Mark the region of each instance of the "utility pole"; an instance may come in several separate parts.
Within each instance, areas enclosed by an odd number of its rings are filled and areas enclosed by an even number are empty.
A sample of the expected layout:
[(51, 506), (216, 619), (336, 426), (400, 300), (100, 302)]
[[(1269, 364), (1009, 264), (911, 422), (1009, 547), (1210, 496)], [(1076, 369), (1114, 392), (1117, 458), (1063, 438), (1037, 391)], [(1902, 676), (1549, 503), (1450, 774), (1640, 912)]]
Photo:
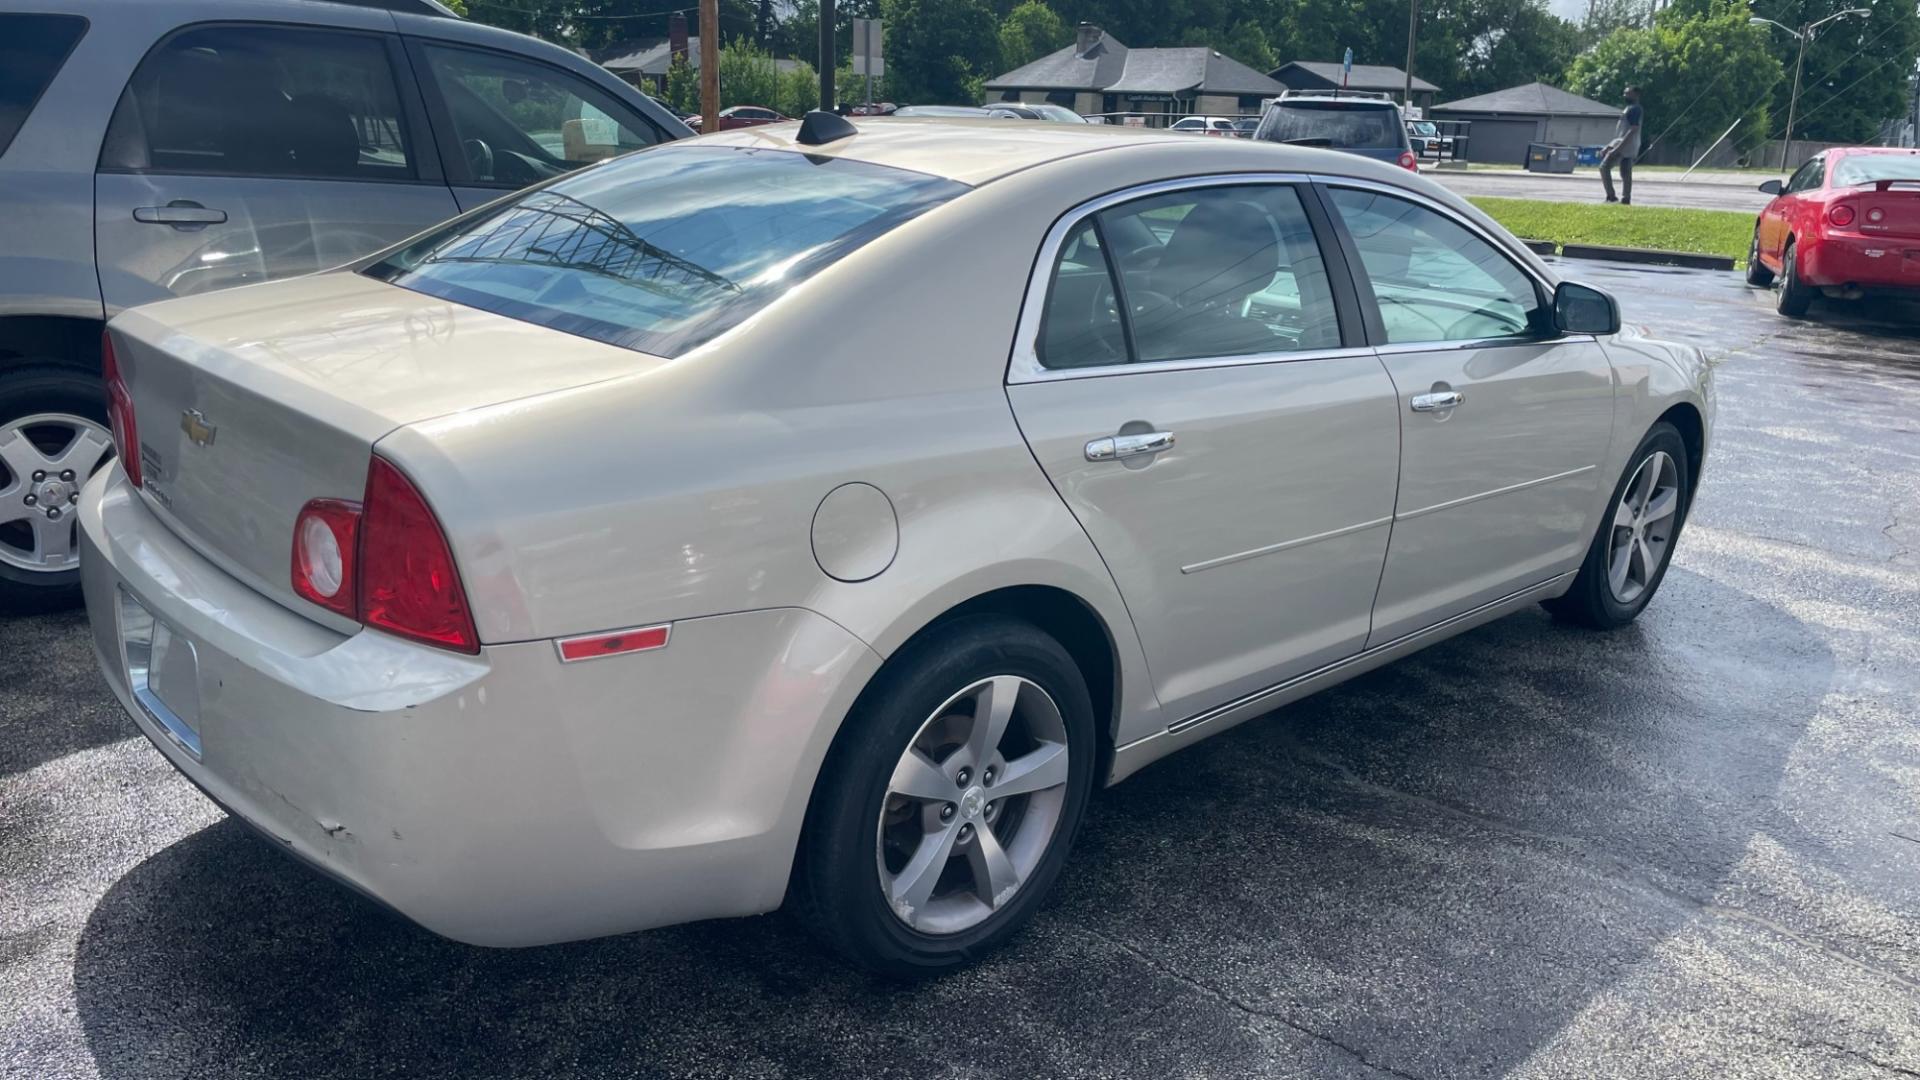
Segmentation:
[(709, 134), (720, 130), (719, 61), (719, 32), (718, 0), (699, 0), (701, 113), (703, 118), (702, 131)]
[(1840, 11), (1819, 20), (1804, 24), (1797, 30), (1771, 19), (1755, 16), (1748, 18), (1749, 25), (1767, 24), (1783, 31), (1796, 38), (1799, 46), (1781, 159), (1781, 166), (1783, 173), (1788, 169), (1791, 158), (1791, 149), (1806, 46), (1819, 28), (1830, 22), (1849, 16), (1871, 16), (1871, 10), (1862, 8), (1852, 8)]
[(835, 103), (835, 47), (836, 43), (835, 26), (836, 19), (835, 0), (819, 0), (819, 62), (820, 110), (833, 111)]
[(1411, 0), (1408, 39), (1407, 57), (1405, 69), (1405, 80), (1402, 105), (1407, 108), (1411, 109), (1413, 72), (1415, 64), (1415, 50), (1420, 4), (1420, 0)]

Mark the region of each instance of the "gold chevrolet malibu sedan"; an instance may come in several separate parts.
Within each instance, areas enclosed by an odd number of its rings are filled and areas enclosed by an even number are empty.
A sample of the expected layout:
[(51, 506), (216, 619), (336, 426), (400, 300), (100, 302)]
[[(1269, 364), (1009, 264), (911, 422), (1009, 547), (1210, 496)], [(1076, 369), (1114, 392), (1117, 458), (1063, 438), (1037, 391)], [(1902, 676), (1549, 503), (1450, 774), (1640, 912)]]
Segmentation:
[(1660, 586), (1699, 477), (1713, 413), (1709, 371), (1697, 350), (1624, 331), (1611, 297), (1557, 276), (1485, 215), (1413, 173), (1326, 150), (1103, 127), (938, 120), (849, 121), (817, 115), (644, 150), (499, 201), (362, 262), (314, 277), (162, 302), (114, 318), (105, 351), (117, 464), (43, 507), (76, 519), (87, 605), (106, 681), (162, 754), (213, 799), (292, 854), (442, 935), (483, 946), (524, 946), (772, 910), (790, 896), (828, 941), (867, 968), (908, 976), (962, 964), (1007, 939), (1047, 898), (1097, 785), (1309, 693), (1536, 602), (1602, 630), (1635, 619)]

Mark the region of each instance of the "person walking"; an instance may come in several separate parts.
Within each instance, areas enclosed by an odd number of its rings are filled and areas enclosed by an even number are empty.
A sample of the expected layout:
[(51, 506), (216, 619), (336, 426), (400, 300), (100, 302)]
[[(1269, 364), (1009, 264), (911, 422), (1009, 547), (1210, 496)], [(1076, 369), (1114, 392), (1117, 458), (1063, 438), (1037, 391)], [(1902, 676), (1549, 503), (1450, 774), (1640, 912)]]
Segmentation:
[[(1643, 110), (1640, 104), (1640, 89), (1636, 86), (1628, 86), (1623, 93), (1627, 102), (1618, 121), (1616, 137), (1605, 148), (1601, 165), (1601, 175), (1607, 203), (1619, 202), (1625, 206), (1632, 203), (1632, 171), (1634, 162), (1640, 151), (1643, 120)], [(1617, 163), (1620, 169), (1622, 186), (1620, 196), (1617, 200), (1612, 179), (1612, 169)]]

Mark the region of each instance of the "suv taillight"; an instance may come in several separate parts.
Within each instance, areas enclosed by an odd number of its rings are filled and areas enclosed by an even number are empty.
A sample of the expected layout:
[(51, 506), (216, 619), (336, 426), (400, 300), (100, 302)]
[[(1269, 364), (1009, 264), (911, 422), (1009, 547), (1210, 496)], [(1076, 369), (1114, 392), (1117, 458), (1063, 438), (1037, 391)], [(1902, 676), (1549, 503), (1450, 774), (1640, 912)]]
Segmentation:
[(128, 478), (135, 487), (142, 487), (143, 479), (138, 447), (137, 431), (131, 398), (121, 374), (109, 333), (103, 331), (101, 344), (103, 377), (106, 385), (110, 426), (116, 453)]
[(314, 499), (304, 506), (295, 522), (291, 572), (294, 593), (322, 607), (401, 637), (462, 652), (478, 653), (479, 643), (465, 594), (445, 534), (429, 506), (408, 478), (390, 462), (376, 455), (370, 461), (363, 499), (358, 503), (333, 499)]
[(1418, 161), (1415, 155), (1409, 151), (1403, 151), (1398, 160), (1398, 163), (1402, 168), (1417, 172), (1418, 170)]

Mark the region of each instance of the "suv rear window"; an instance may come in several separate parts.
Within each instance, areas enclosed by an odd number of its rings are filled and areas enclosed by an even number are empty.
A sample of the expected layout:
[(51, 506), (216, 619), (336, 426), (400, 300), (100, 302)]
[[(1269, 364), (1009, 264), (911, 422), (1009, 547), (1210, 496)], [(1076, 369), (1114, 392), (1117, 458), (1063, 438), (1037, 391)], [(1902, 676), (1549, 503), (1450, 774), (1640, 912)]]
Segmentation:
[(87, 21), (79, 16), (0, 13), (0, 154), (4, 154), (31, 111), (86, 30)]
[(1404, 146), (1406, 137), (1395, 106), (1386, 103), (1328, 99), (1324, 100), (1292, 100), (1276, 102), (1263, 119), (1255, 138), (1278, 142), (1326, 139), (1331, 147), (1347, 149), (1399, 149)]
[(405, 288), (569, 333), (670, 358), (715, 337), (853, 250), (969, 188), (951, 180), (851, 160), (814, 157), (783, 150), (665, 145), (587, 169), (450, 223), (368, 268), (365, 273)]

